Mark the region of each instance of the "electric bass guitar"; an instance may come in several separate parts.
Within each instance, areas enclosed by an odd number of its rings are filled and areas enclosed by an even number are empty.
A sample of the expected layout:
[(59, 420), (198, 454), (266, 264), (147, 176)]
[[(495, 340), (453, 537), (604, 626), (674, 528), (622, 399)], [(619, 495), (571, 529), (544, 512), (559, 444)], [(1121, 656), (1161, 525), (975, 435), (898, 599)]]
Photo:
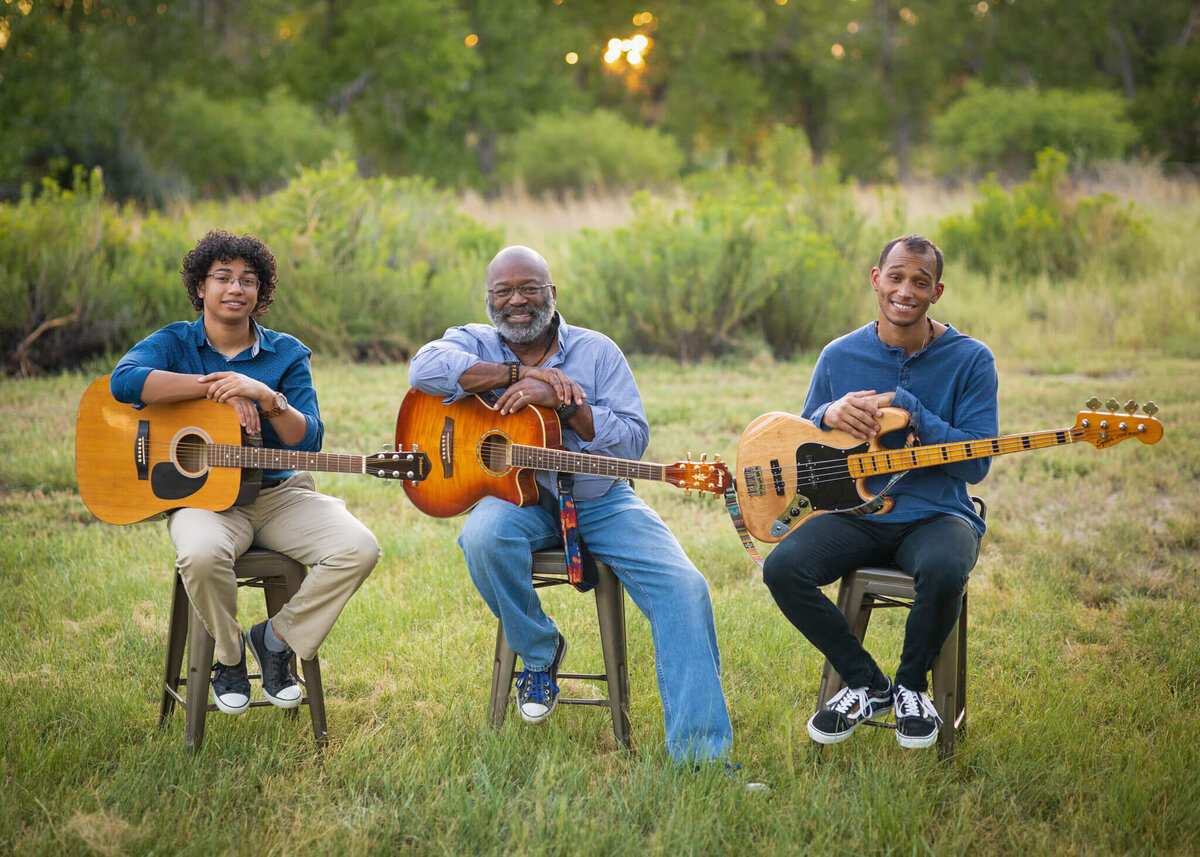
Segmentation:
[(538, 497), (535, 471), (541, 470), (665, 482), (685, 489), (721, 494), (732, 481), (724, 462), (680, 461), (668, 465), (574, 452), (561, 448), (561, 423), (552, 409), (530, 405), (517, 412), (503, 416), (476, 395), (446, 405), (440, 398), (412, 388), (402, 402), (396, 425), (396, 437), (406, 439), (415, 451), (429, 453), (433, 469), (423, 481), (404, 483), (405, 493), (419, 510), (434, 517), (452, 517), (465, 512), (488, 495), (522, 506), (534, 504)]
[(303, 470), (374, 475), (381, 478), (418, 481), (429, 473), (429, 458), (419, 452), (386, 451), (367, 456), (346, 455), (263, 448), (260, 437), (245, 435), (233, 407), (206, 399), (151, 405), (139, 410), (112, 398), (107, 375), (92, 383), (82, 397), (76, 423), (76, 475), (81, 498), (96, 518), (111, 524), (131, 524), (177, 508), (194, 508), (218, 511), (253, 501), (259, 492), (261, 469)]
[(1159, 410), (1152, 402), (1146, 404), (1143, 414), (1134, 416), (1139, 406), (1131, 400), (1120, 413), (1115, 399), (1105, 403), (1109, 411), (1096, 411), (1101, 403), (1094, 398), (1086, 404), (1093, 410), (1079, 412), (1074, 427), (969, 441), (885, 450), (878, 442), (882, 435), (908, 427), (909, 412), (893, 407), (883, 408), (879, 435), (864, 442), (841, 430), (824, 431), (806, 419), (781, 412), (767, 413), (751, 422), (738, 441), (736, 494), (746, 529), (757, 540), (775, 544), (815, 515), (827, 512), (880, 513), (891, 510), (895, 499), (867, 491), (867, 477), (903, 473), (911, 469), (1082, 442), (1104, 449), (1133, 436), (1150, 445), (1162, 438), (1163, 426), (1153, 415)]

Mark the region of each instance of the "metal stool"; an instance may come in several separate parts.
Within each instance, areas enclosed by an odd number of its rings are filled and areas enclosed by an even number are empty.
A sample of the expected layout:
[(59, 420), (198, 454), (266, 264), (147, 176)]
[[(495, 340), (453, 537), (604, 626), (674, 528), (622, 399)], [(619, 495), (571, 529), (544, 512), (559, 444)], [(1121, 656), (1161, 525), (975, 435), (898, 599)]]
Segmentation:
[[(181, 576), (175, 573), (159, 724), (160, 728), (165, 726), (177, 702), (185, 708), (185, 745), (190, 752), (198, 752), (202, 743), (207, 712), (219, 710), (208, 700), (215, 643), (190, 604)], [(269, 616), (273, 616), (299, 589), (307, 572), (302, 564), (282, 554), (252, 547), (238, 559), (234, 566), (238, 587), (249, 586), (263, 589)], [(300, 661), (303, 677), (300, 682), (306, 692), (300, 704), (308, 705), (315, 739), (322, 747), (328, 742), (319, 661), (315, 658)], [(188, 653), (187, 677), (181, 675), (185, 643)], [(270, 706), (271, 702), (260, 700), (250, 702), (251, 707)], [(179, 693), (180, 686), (186, 686), (186, 697)], [(294, 717), (298, 711), (293, 709), (286, 712)], [(261, 678), (259, 674), (251, 674), (250, 679)]]
[[(956, 733), (964, 728), (966, 704), (966, 686), (968, 606), (968, 595), (964, 587), (959, 617), (932, 666), (931, 696), (941, 719), (937, 738), (939, 757), (948, 758), (954, 754)], [(873, 610), (894, 607), (911, 608), (915, 593), (913, 578), (898, 568), (888, 567), (863, 567), (842, 577), (836, 603), (854, 634), (862, 642)], [(844, 686), (841, 677), (826, 659), (818, 694), (817, 711)], [(986, 505), (980, 497), (972, 497), (982, 518), (986, 518)], [(868, 725), (894, 728), (894, 725), (871, 720)]]
[[(608, 699), (581, 699), (559, 698), (558, 704), (605, 706), (610, 710), (615, 740), (626, 748), (630, 748), (630, 726), (628, 714), (630, 694), (627, 668), (626, 635), (623, 586), (609, 567), (598, 559), (599, 581), (594, 590), (605, 672), (596, 674), (559, 672), (558, 678), (601, 680), (606, 682)], [(502, 622), (498, 622), (489, 711), (489, 725), (496, 730), (504, 723), (509, 703), (516, 701), (511, 692), (515, 671), (516, 653), (507, 645)], [(569, 584), (564, 556), (561, 550), (534, 551), (532, 570), (535, 588)]]

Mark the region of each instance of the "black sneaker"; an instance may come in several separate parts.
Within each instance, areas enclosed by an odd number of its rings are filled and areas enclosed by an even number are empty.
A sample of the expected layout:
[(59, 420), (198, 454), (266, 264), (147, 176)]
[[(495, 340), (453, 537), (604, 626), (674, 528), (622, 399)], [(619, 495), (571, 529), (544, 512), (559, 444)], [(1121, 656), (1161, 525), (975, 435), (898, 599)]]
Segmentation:
[(523, 719), (530, 723), (539, 723), (548, 717), (556, 706), (560, 689), (556, 682), (559, 668), (565, 655), (566, 647), (565, 637), (560, 633), (554, 658), (548, 670), (542, 671), (535, 671), (525, 668), (517, 680), (516, 684), (518, 708)]
[(251, 690), (246, 668), (245, 645), (241, 646), (241, 657), (238, 664), (230, 666), (217, 661), (213, 666), (210, 686), (215, 703), (221, 712), (232, 715), (239, 715), (248, 711)]
[(895, 702), (896, 736), (898, 743), (904, 748), (922, 748), (931, 746), (936, 742), (938, 735), (938, 724), (941, 719), (930, 697), (922, 692), (911, 691), (904, 687), (897, 685)]
[(827, 702), (808, 722), (807, 731), (813, 741), (823, 744), (837, 743), (849, 737), (862, 722), (887, 713), (892, 707), (892, 683), (888, 678), (888, 687), (883, 690), (876, 690), (865, 687), (844, 688)]
[(275, 706), (287, 709), (294, 708), (300, 704), (302, 695), (295, 676), (291, 670), (291, 660), (294, 653), (289, 649), (278, 653), (268, 650), (265, 641), (266, 621), (251, 627), (246, 633), (246, 641), (260, 668), (264, 695)]

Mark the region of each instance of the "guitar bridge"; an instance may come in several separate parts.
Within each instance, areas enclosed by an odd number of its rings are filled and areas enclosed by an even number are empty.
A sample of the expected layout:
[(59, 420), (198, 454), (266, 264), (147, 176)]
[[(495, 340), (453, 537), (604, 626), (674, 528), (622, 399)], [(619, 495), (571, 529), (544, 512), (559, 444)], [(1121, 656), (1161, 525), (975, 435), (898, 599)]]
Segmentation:
[(761, 467), (756, 465), (747, 467), (743, 469), (744, 480), (746, 492), (748, 496), (761, 496), (765, 493), (765, 489)]

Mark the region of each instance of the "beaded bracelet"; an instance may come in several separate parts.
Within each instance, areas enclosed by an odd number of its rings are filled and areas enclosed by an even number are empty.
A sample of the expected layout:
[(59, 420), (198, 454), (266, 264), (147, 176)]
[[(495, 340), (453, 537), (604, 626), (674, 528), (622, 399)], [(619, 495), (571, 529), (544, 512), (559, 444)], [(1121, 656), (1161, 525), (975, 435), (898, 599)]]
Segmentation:
[(508, 387), (516, 384), (520, 377), (520, 367), (522, 364), (518, 361), (511, 361), (506, 363), (509, 368), (509, 378)]

